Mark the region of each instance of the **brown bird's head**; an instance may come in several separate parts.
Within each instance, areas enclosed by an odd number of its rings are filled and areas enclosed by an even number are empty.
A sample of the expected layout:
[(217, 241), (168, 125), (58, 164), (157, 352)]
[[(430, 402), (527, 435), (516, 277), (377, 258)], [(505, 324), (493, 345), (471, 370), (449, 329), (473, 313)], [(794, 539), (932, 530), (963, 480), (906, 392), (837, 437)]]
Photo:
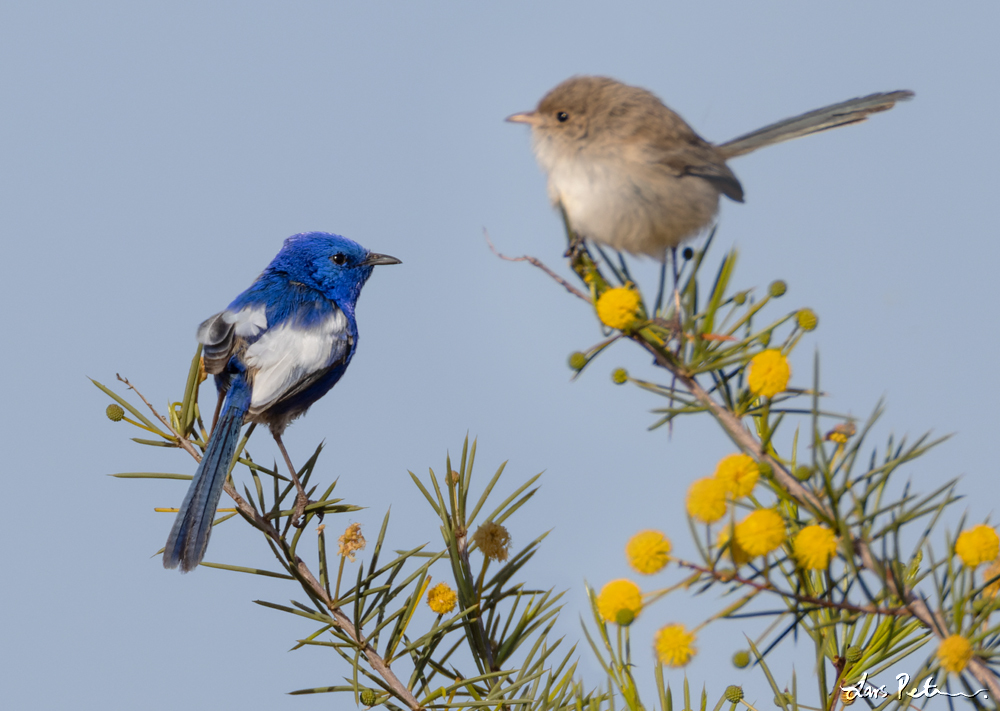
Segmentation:
[(545, 95), (534, 111), (508, 116), (507, 121), (529, 124), (537, 140), (541, 138), (562, 144), (585, 140), (599, 143), (606, 138), (643, 140), (645, 132), (662, 133), (665, 127), (674, 127), (678, 122), (687, 130), (686, 125), (652, 93), (642, 88), (631, 86), (607, 77), (577, 76), (564, 81)]

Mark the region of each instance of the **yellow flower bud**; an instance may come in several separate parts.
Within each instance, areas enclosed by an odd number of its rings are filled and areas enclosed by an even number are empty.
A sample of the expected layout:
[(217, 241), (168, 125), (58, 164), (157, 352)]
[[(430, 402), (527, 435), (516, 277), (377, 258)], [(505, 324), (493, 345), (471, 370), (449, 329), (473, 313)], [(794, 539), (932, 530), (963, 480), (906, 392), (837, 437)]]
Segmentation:
[(598, 299), (596, 306), (598, 318), (608, 327), (624, 331), (628, 330), (640, 320), (641, 297), (635, 290), (625, 287), (617, 287), (606, 290)]
[(619, 579), (608, 582), (601, 590), (597, 598), (597, 605), (599, 614), (605, 621), (624, 626), (630, 625), (639, 614), (643, 607), (640, 588), (633, 582), (626, 579)]
[(961, 533), (955, 543), (955, 552), (967, 567), (973, 568), (997, 558), (1000, 553), (1000, 540), (996, 531), (988, 525), (980, 524)]
[(444, 583), (440, 583), (427, 591), (427, 603), (431, 610), (437, 614), (442, 615), (450, 613), (455, 609), (457, 600), (456, 592)]
[(790, 366), (786, 357), (778, 349), (768, 349), (757, 354), (750, 361), (747, 383), (751, 392), (755, 395), (770, 398), (786, 390), (791, 374)]
[(694, 646), (695, 638), (694, 633), (688, 632), (683, 624), (676, 623), (663, 626), (655, 635), (654, 646), (657, 657), (662, 664), (671, 667), (681, 667), (686, 666), (697, 652)]
[(637, 572), (644, 574), (653, 574), (658, 572), (666, 566), (669, 560), (669, 554), (672, 547), (670, 542), (660, 531), (646, 530), (635, 534), (628, 542), (626, 546), (626, 555), (629, 565)]

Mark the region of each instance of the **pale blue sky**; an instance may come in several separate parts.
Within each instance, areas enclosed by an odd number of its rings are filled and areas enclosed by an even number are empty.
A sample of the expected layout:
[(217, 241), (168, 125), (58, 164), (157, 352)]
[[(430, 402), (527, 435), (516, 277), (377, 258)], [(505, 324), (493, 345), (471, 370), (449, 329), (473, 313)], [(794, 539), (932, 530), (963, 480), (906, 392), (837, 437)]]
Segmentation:
[[(960, 474), (970, 517), (982, 521), (996, 506), (997, 383), (990, 358), (998, 350), (995, 199), (999, 158), (997, 4), (837, 3), (508, 2), (495, 4), (31, 2), (0, 6), (0, 228), (7, 256), (0, 264), (6, 331), (4, 432), (8, 512), (0, 602), (0, 686), (6, 708), (328, 708), (331, 697), (293, 698), (287, 690), (337, 683), (348, 668), (324, 651), (285, 652), (310, 627), (249, 602), (293, 596), (287, 585), (205, 569), (181, 577), (150, 557), (165, 541), (172, 520), (151, 510), (181, 500), (183, 483), (118, 481), (106, 473), (139, 470), (194, 471), (186, 454), (137, 446), (102, 414), (107, 401), (84, 376), (111, 383), (120, 371), (160, 405), (181, 391), (198, 323), (245, 289), (292, 232), (328, 229), (403, 260), (403, 266), (377, 270), (360, 301), (360, 349), (345, 379), (285, 437), (299, 457), (325, 438), (324, 473), (340, 477), (339, 494), (369, 508), (353, 517), (372, 532), (392, 505), (391, 547), (437, 539), (436, 525), (405, 472), (443, 468), (444, 451), (459, 452), (465, 431), (479, 437), (482, 473), (509, 458), (507, 485), (546, 469), (539, 495), (509, 526), (517, 544), (554, 529), (530, 571), (532, 585), (569, 589), (560, 632), (578, 639), (584, 578), (596, 585), (627, 573), (621, 547), (637, 528), (663, 528), (688, 552), (681, 494), (730, 447), (709, 421), (681, 421), (672, 434), (646, 431), (661, 400), (608, 379), (617, 365), (652, 378), (648, 360), (620, 344), (573, 384), (565, 358), (600, 338), (589, 310), (530, 267), (498, 261), (483, 244), (484, 226), (504, 253), (531, 253), (561, 269), (562, 235), (523, 127), (502, 123), (572, 73), (603, 73), (653, 90), (708, 139), (721, 141), (787, 116), (876, 90), (913, 89), (918, 98), (868, 123), (768, 149), (731, 163), (747, 192), (747, 204), (723, 206), (716, 258), (732, 243), (742, 249), (736, 284), (744, 288), (784, 277), (791, 287), (775, 312), (811, 305), (821, 324), (795, 354), (796, 382), (807, 385), (813, 350), (819, 348), (831, 407), (865, 417), (883, 394), (890, 409), (877, 434), (956, 433), (953, 439), (908, 470), (920, 491)], [(759, 676), (727, 665), (746, 628), (727, 622), (707, 631), (689, 677), (720, 692), (729, 683), (745, 683), (749, 699), (771, 704)], [(649, 683), (651, 633), (663, 622), (704, 617), (716, 603), (678, 596), (648, 611), (635, 628), (637, 673)], [(271, 566), (261, 539), (229, 524), (213, 537), (208, 559)], [(585, 650), (581, 670), (596, 685), (599, 669)]]

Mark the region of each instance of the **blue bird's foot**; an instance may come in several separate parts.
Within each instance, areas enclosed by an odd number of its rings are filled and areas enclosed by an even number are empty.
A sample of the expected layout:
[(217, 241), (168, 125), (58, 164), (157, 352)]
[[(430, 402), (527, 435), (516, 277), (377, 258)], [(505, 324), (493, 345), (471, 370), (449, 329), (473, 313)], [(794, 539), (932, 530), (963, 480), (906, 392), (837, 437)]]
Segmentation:
[[(299, 530), (305, 526), (306, 520), (305, 510), (307, 505), (312, 502), (301, 488), (296, 496), (296, 501), (292, 521), (292, 525)], [(296, 479), (296, 484), (300, 483)]]

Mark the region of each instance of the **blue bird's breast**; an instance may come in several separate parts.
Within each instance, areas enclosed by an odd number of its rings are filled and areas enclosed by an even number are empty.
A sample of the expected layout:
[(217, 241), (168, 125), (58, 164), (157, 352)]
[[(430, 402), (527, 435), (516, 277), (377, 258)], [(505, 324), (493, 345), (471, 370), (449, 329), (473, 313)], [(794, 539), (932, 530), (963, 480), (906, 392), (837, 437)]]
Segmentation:
[(227, 372), (242, 372), (253, 389), (248, 418), (267, 424), (279, 432), (291, 421), (332, 388), (343, 374), (356, 348), (357, 329), (352, 310), (341, 309), (338, 304), (316, 291), (300, 285), (285, 284), (283, 289), (250, 289), (233, 302), (225, 312), (213, 317), (218, 331), (228, 330), (231, 339), (229, 349), (231, 359)]

